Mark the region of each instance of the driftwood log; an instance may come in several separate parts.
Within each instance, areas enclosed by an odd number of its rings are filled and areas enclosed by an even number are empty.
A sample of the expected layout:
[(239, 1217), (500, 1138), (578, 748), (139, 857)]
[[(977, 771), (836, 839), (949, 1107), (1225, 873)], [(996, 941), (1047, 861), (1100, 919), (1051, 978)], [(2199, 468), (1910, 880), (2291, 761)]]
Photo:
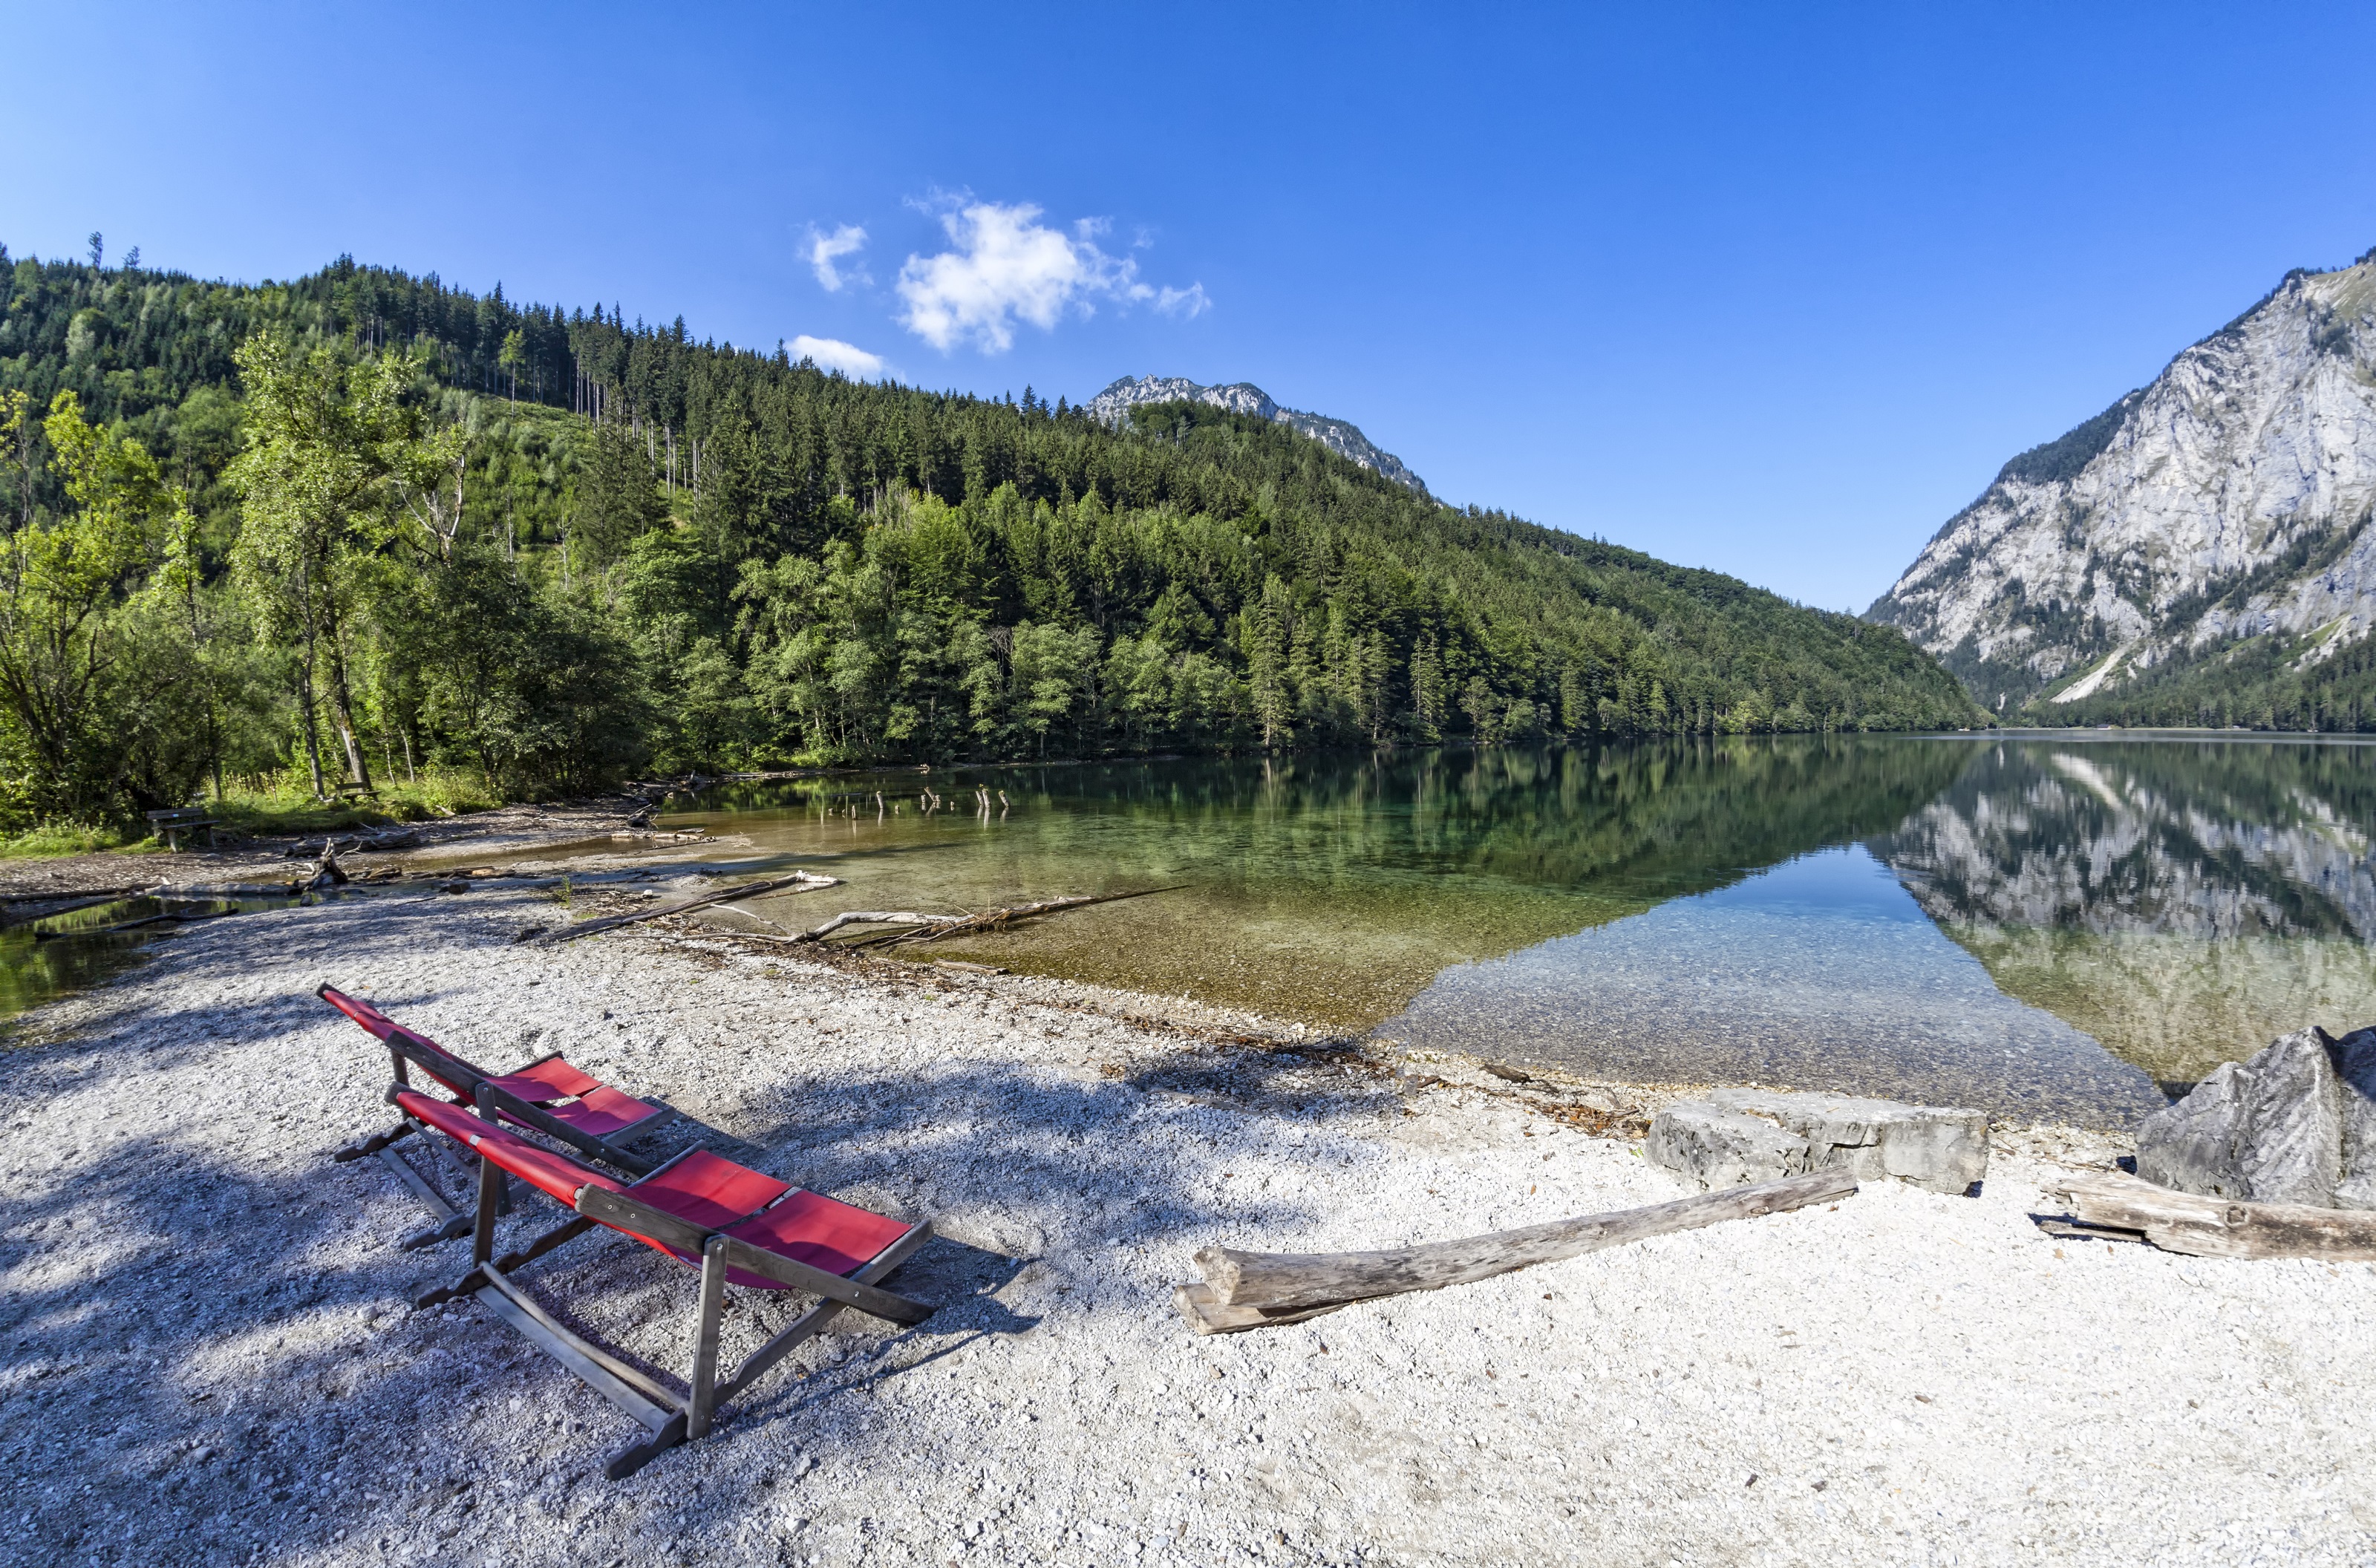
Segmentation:
[(2195, 1255), (2245, 1258), (2312, 1257), (2333, 1260), (2376, 1259), (2376, 1211), (2334, 1209), (2311, 1206), (2246, 1202), (2177, 1192), (2123, 1173), (2074, 1177), (2052, 1190), (2071, 1203), (2077, 1221), (2114, 1239), (2142, 1239), (2163, 1250)]
[(1099, 896), (1070, 896), (972, 913), (928, 914), (908, 911), (847, 911), (788, 939), (796, 944), (819, 941), (850, 925), (875, 925), (908, 928), (863, 937), (849, 946), (929, 942), (998, 929), (1014, 922), (1071, 909), (1178, 890), (1172, 886)]
[(839, 879), (805, 872), (795, 872), (787, 875), (720, 889), (688, 899), (626, 914), (606, 917), (566, 927), (542, 939), (548, 943), (555, 943), (689, 911), (770, 893), (814, 890), (839, 885)]
[(1361, 1300), (1471, 1282), (1532, 1265), (1662, 1234), (1844, 1198), (1857, 1191), (1858, 1181), (1844, 1170), (1832, 1169), (1634, 1209), (1574, 1218), (1501, 1232), (1384, 1252), (1297, 1254), (1257, 1253), (1217, 1247), (1201, 1250), (1194, 1258), (1206, 1278), (1175, 1291), (1175, 1303), (1199, 1333), (1225, 1332), (1299, 1320)]

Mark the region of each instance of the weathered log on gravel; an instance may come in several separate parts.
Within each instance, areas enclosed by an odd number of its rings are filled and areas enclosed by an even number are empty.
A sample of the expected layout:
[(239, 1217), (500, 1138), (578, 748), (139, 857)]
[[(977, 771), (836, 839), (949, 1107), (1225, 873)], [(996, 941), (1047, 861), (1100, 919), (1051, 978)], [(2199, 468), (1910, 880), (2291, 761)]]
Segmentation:
[(546, 943), (556, 943), (723, 903), (727, 903), (774, 892), (814, 890), (839, 885), (839, 878), (796, 871), (788, 875), (717, 890), (698, 897), (653, 909), (603, 918), (564, 928), (539, 939)]
[(1254, 1253), (1219, 1247), (1203, 1249), (1195, 1256), (1217, 1305), (1277, 1313), (1464, 1283), (1652, 1236), (1834, 1200), (1855, 1193), (1858, 1180), (1845, 1170), (1826, 1170), (1645, 1207), (1571, 1218), (1501, 1232), (1384, 1252), (1300, 1254)]
[(907, 926), (931, 926), (958, 921), (968, 917), (961, 915), (935, 915), (897, 911), (844, 911), (814, 928), (793, 934), (789, 940), (794, 944), (815, 942), (847, 926), (863, 924)]
[(160, 913), (100, 928), (63, 931), (36, 931), (33, 937), (37, 943), (77, 937), (89, 937), (113, 934), (159, 924), (174, 923), (189, 923), (225, 917), (232, 911), (212, 911), (201, 913)]
[(1219, 1302), (1208, 1284), (1194, 1283), (1178, 1287), (1173, 1293), (1173, 1303), (1199, 1334), (1241, 1332), (1247, 1329), (1300, 1322), (1331, 1313), (1351, 1303), (1339, 1301), (1304, 1308), (1283, 1308), (1274, 1311), (1250, 1306), (1235, 1306)]
[(2243, 1258), (2314, 1257), (2331, 1260), (2376, 1259), (2376, 1212), (2291, 1204), (2260, 1203), (2180, 1193), (2126, 1174), (2106, 1173), (2073, 1178), (2051, 1190), (2071, 1202), (2075, 1219), (2104, 1229), (2138, 1234), (2163, 1250), (2195, 1255)]

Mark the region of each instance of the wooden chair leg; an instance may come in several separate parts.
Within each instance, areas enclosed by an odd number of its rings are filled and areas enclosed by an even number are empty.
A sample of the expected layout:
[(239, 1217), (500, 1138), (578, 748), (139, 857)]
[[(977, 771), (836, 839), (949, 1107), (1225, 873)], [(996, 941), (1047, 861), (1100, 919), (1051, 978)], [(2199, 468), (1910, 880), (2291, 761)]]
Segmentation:
[(472, 1261), (474, 1265), (485, 1265), (492, 1260), (494, 1232), (504, 1184), (504, 1173), (490, 1160), (482, 1159), (481, 1163), (479, 1199), (475, 1219)]
[(711, 1424), (726, 1275), (725, 1239), (714, 1235), (705, 1247), (699, 1298), (695, 1349), (690, 1379), (690, 1396), (686, 1408), (686, 1437), (689, 1442), (704, 1436)]
[(331, 1157), (334, 1162), (347, 1162), (374, 1154), (413, 1134), (416, 1129), (409, 1120), (386, 1132), (373, 1135), (358, 1145), (336, 1151)]
[[(493, 1262), (493, 1269), (506, 1275), (589, 1230), (594, 1222), (579, 1217), (542, 1235), (527, 1246)], [(486, 1267), (476, 1265), (452, 1285), (438, 1288), (414, 1300), (415, 1310), (424, 1310), (482, 1289), (490, 1283)]]

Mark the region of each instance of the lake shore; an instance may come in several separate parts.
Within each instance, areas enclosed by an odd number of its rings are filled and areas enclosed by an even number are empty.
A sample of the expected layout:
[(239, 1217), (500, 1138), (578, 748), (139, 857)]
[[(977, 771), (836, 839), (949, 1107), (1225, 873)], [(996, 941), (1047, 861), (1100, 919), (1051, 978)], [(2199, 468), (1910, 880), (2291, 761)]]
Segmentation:
[[(56, 906), (95, 895), (193, 884), (279, 883), (296, 874), (319, 852), (324, 834), (245, 836), (229, 839), (217, 849), (201, 849), (202, 835), (183, 851), (101, 852), (0, 861), (0, 924), (37, 919)], [(501, 854), (631, 832), (630, 824), (647, 802), (636, 795), (554, 804), (520, 803), (370, 831), (400, 832), (409, 836), (413, 849), (404, 853), (353, 855), (348, 862), (358, 869), (463, 853)], [(329, 837), (352, 838), (351, 829)]]
[[(1204, 1244), (1306, 1251), (1393, 1245), (1669, 1199), (1691, 1189), (1639, 1158), (1628, 1132), (1656, 1093), (1544, 1077), (1517, 1083), (1458, 1058), (1396, 1062), (1241, 1013), (1040, 979), (797, 955), (747, 935), (651, 926), (550, 947), (516, 939), (562, 918), (548, 891), (500, 880), (458, 897), (410, 888), (194, 926), (113, 983), (26, 1015), (0, 1063), (15, 1113), (0, 1137), (9, 1349), (0, 1387), (15, 1420), (0, 1470), (25, 1504), (28, 1557), (323, 1563), (1698, 1562), (2335, 1562), (2376, 1550), (2376, 1512), (2356, 1482), (2375, 1462), (2372, 1265), (2227, 1262), (2050, 1240), (2028, 1221), (2058, 1172), (2109, 1164), (2120, 1140), (2057, 1127), (2000, 1128), (1978, 1198), (1873, 1184), (1837, 1206), (1717, 1227), (1243, 1336), (1195, 1337), (1167, 1300)], [(423, 1217), (377, 1161), (331, 1165), (327, 1154), (385, 1123), (378, 1048), (310, 993), (330, 981), (494, 1066), (555, 1050), (623, 1088), (665, 1099), (741, 1158), (853, 1202), (935, 1218), (943, 1235), (897, 1282), (942, 1310), (914, 1330), (847, 1316), (731, 1410), (714, 1434), (615, 1484), (599, 1472), (625, 1420), (474, 1305), (411, 1313), (410, 1298), (461, 1271), (460, 1248), (397, 1252)], [(692, 1276), (617, 1238), (583, 1242), (529, 1271), (576, 1320), (671, 1372), (685, 1360)], [(766, 1298), (728, 1318), (729, 1359), (788, 1312)], [(545, 1228), (553, 1210), (529, 1197), (504, 1241)]]

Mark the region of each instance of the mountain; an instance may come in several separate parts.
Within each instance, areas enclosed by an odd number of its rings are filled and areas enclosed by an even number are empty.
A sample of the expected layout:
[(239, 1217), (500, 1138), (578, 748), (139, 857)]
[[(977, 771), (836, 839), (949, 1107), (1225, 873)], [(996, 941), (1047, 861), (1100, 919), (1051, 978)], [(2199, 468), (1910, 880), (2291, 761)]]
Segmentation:
[(1114, 380), (1086, 406), (1091, 417), (1113, 426), (1123, 422), (1132, 407), (1161, 402), (1194, 401), (1289, 426), (1340, 456), (1424, 495), (1428, 493), (1424, 482), (1395, 456), (1373, 445), (1357, 426), (1344, 421), (1280, 407), (1260, 388), (1245, 382), (1207, 387), (1180, 377), (1146, 376)]
[(2376, 618), (2376, 250), (2345, 269), (2293, 272), (2251, 309), (2177, 356), (2156, 379), (2056, 440), (2014, 457), (1977, 501), (1949, 520), (1867, 617), (1899, 628), (1952, 669), (1987, 707), (2049, 722), (2199, 723), (2358, 729), (2376, 726), (2376, 665), (2368, 638)]
[[(1431, 497), (1264, 413), (1194, 399), (1136, 404), (1112, 423), (1082, 409), (865, 382), (607, 313), (523, 303), (351, 261), (262, 287), (0, 254), (0, 518), (119, 566), (69, 603), (27, 574), (0, 574), (0, 831), (46, 818), (137, 820), (137, 810), (180, 804), (208, 773), (301, 790), (428, 765), (471, 772), (510, 794), (578, 790), (632, 769), (727, 771), (810, 761), (950, 762), (1408, 743), (1525, 744), (1648, 735), (1940, 728), (1984, 721), (1953, 677), (1894, 630), (1792, 604), (1736, 579)], [(342, 505), (288, 508), (272, 476), (306, 461), (354, 478)], [(104, 427), (125, 497), (95, 506), (70, 465), (92, 442), (81, 415)]]

